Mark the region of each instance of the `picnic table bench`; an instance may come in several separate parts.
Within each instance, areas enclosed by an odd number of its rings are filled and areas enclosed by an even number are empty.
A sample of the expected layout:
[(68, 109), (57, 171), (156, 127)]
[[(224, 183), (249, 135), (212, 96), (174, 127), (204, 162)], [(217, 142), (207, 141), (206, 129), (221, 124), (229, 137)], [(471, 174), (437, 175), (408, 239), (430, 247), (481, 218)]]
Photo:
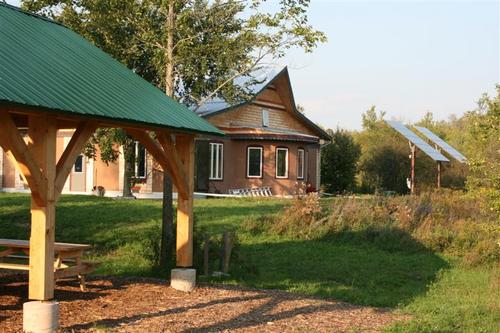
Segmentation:
[[(56, 242), (54, 246), (54, 255), (55, 259), (54, 266), (54, 280), (72, 277), (78, 277), (80, 281), (80, 289), (86, 292), (85, 276), (94, 270), (95, 264), (83, 261), (82, 258), (84, 251), (92, 247), (87, 244), (62, 243)], [(23, 240), (0, 239), (0, 259), (6, 258), (13, 259), (17, 259), (17, 262), (6, 262), (0, 261), (0, 269), (19, 270), (29, 271), (29, 264), (23, 263), (19, 263), (20, 260), (25, 260), (29, 258), (29, 241)]]

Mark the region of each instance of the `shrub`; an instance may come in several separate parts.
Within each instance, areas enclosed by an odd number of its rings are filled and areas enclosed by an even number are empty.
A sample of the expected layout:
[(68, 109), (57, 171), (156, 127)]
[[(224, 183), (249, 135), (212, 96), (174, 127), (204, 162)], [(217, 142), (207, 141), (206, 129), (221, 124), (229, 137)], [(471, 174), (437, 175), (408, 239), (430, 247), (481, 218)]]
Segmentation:
[(320, 203), (320, 198), (318, 192), (313, 192), (307, 193), (307, 187), (303, 184), (298, 184), (295, 196), (290, 205), (284, 209), (283, 214), (276, 217), (274, 222), (270, 228), (271, 232), (281, 235), (285, 235), (298, 236), (304, 238), (308, 238), (309, 233), (314, 227), (315, 222), (321, 218), (322, 209)]
[(428, 193), (417, 196), (377, 196), (357, 198), (340, 197), (329, 200), (325, 206), (315, 194), (297, 195), (289, 206), (285, 208), (282, 214), (264, 217), (257, 220), (247, 221), (245, 225), (246, 230), (255, 233), (263, 232), (305, 239), (332, 239), (371, 244), (383, 250), (411, 252), (422, 251), (432, 251), (444, 253), (463, 258), (467, 265), (492, 264), (500, 261), (500, 230), (498, 217), (493, 210), (483, 209), (476, 199), (462, 193), (447, 190)]

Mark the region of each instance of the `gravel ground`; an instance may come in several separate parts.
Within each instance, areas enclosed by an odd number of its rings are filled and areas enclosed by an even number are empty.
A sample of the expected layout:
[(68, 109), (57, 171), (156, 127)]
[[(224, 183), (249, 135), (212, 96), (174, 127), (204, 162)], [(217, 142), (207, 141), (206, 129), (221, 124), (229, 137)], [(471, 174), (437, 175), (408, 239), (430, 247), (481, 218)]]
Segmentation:
[[(81, 293), (75, 281), (59, 282), (54, 296), (60, 303), (60, 314), (61, 332), (238, 332), (376, 332), (396, 320), (406, 319), (389, 309), (354, 306), (347, 303), (321, 299), (278, 291), (249, 289), (217, 285), (201, 285), (191, 293), (187, 294), (171, 289), (166, 281), (154, 279), (112, 277), (92, 277), (88, 283), (89, 292)], [(27, 275), (0, 275), (0, 332), (22, 332), (22, 304), (27, 301)]]

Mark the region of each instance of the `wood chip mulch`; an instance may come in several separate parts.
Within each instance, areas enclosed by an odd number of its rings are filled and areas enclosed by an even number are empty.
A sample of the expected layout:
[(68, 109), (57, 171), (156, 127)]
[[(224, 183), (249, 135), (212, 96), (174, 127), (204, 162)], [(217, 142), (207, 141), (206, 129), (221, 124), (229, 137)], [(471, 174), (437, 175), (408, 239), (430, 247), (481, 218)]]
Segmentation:
[[(218, 285), (201, 285), (188, 295), (170, 288), (167, 281), (154, 279), (111, 277), (94, 277), (88, 282), (89, 292), (80, 292), (77, 282), (72, 281), (58, 282), (55, 295), (60, 304), (60, 316), (61, 332), (244, 332), (377, 332), (393, 321), (406, 319), (389, 309), (355, 306), (346, 303), (303, 296), (282, 291), (260, 290)], [(8, 275), (0, 275), (0, 333), (22, 332), (22, 304), (27, 301), (27, 276), (22, 274)]]

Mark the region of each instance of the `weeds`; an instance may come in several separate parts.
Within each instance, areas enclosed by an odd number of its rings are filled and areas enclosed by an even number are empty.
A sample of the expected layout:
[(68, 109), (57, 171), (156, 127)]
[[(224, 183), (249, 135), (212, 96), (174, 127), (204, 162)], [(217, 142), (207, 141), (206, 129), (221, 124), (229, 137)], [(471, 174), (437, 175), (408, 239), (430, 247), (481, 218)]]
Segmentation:
[(464, 263), (472, 266), (483, 264), (492, 264), (500, 261), (500, 230), (498, 216), (492, 211), (482, 209), (476, 200), (459, 192), (440, 191), (416, 196), (353, 198), (342, 197), (329, 200), (327, 205), (322, 204), (316, 193), (297, 195), (290, 205), (284, 209), (282, 214), (261, 217), (254, 221), (247, 221), (244, 226), (245, 230), (255, 233), (261, 231), (271, 234), (285, 235), (302, 239), (343, 239), (355, 242), (368, 242), (383, 250), (412, 252), (429, 251), (444, 253), (464, 258)]

